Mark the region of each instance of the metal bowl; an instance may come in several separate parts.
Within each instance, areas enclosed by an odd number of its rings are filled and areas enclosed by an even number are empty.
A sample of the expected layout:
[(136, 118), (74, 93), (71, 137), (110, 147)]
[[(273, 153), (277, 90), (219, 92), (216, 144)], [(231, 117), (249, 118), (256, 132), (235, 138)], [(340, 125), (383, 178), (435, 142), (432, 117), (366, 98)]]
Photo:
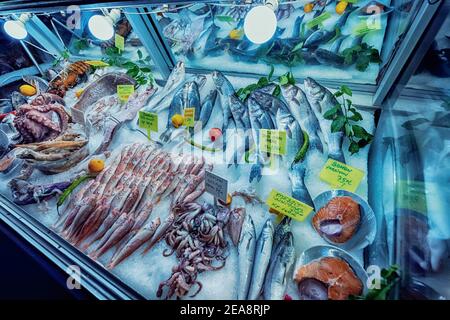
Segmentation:
[[(336, 197), (341, 197), (346, 196), (350, 197), (359, 204), (361, 216), (359, 225), (356, 231), (350, 239), (343, 243), (337, 243), (320, 234), (323, 239), (329, 243), (346, 250), (357, 249), (363, 249), (374, 241), (376, 234), (376, 219), (373, 211), (366, 201), (356, 194), (345, 190), (331, 190), (319, 194), (313, 201), (316, 209), (316, 213), (322, 208), (327, 205), (329, 201)], [(311, 224), (314, 230), (317, 232), (312, 223), (312, 219), (315, 214), (311, 214), (309, 218)]]
[(312, 261), (320, 259), (326, 257), (334, 257), (339, 258), (347, 262), (350, 266), (355, 274), (361, 281), (363, 285), (363, 294), (367, 294), (367, 281), (368, 277), (366, 272), (362, 266), (347, 252), (339, 248), (332, 246), (325, 245), (319, 246), (312, 247), (306, 250), (301, 254), (296, 263), (293, 276), (295, 277), (296, 271), (302, 266), (312, 262)]

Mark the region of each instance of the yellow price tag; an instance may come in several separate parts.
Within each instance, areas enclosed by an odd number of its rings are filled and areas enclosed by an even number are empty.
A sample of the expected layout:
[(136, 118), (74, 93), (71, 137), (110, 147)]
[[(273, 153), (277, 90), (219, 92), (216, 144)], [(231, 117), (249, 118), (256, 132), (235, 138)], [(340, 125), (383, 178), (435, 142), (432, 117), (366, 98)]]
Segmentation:
[(260, 150), (263, 152), (280, 155), (286, 155), (286, 141), (287, 137), (286, 135), (286, 131), (280, 130), (276, 130), (260, 129)]
[(105, 62), (98, 60), (87, 60), (89, 61), (84, 61), (85, 63), (95, 67), (106, 67), (110, 65)]
[(194, 127), (195, 117), (195, 108), (185, 108), (184, 111), (184, 125), (187, 127)]
[(144, 111), (139, 111), (139, 127), (147, 130), (149, 140), (150, 138), (151, 140), (151, 131), (156, 132), (158, 132), (158, 116), (156, 113), (152, 113)]
[(115, 36), (115, 47), (122, 51), (124, 51), (125, 47), (125, 41), (124, 37), (116, 33)]
[(287, 216), (291, 218), (301, 222), (305, 220), (312, 211), (313, 209), (312, 207), (289, 196), (274, 189), (272, 189), (265, 203), (272, 209), (277, 212)]
[(119, 101), (120, 100), (124, 102), (128, 101), (129, 97), (134, 93), (134, 85), (117, 85), (117, 93), (119, 97)]
[(340, 162), (329, 158), (325, 165), (321, 171), (319, 175), (320, 179), (326, 182), (331, 186), (335, 188), (342, 189), (352, 192), (355, 192), (363, 178), (365, 174), (363, 171)]

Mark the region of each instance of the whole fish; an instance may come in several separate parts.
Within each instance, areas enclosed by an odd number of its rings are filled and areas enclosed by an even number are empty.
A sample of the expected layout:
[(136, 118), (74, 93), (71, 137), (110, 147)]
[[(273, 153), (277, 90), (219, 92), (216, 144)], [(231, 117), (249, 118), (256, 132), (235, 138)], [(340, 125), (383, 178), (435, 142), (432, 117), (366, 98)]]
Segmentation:
[(223, 123), (222, 127), (224, 151), (226, 147), (226, 135), (227, 137), (226, 130), (230, 128), (230, 123), (234, 121), (228, 99), (232, 94), (233, 96), (235, 92), (234, 88), (227, 78), (219, 71), (214, 71), (212, 74), (212, 78), (215, 85), (220, 95), (220, 100), (222, 108), (223, 114)]
[(311, 107), (305, 94), (300, 88), (294, 85), (288, 85), (282, 87), (282, 94), (288, 105), (290, 111), (294, 117), (300, 124), (302, 129), (305, 130), (309, 137), (309, 150), (317, 150), (323, 153), (323, 146), (320, 138), (318, 134), (321, 131), (319, 122), (314, 112)]
[(341, 44), (342, 46), (343, 41), (349, 37), (349, 35), (340, 35), (332, 44), (330, 47), (329, 51), (334, 53), (337, 54), (340, 52)]
[(238, 272), (239, 276), (237, 298), (239, 300), (245, 300), (247, 297), (250, 285), (250, 281), (252, 276), (252, 268), (254, 264), (255, 253), (256, 243), (256, 236), (255, 227), (252, 219), (250, 215), (246, 215), (242, 228), (241, 235), (238, 246)]
[(314, 205), (310, 194), (305, 184), (304, 180), (306, 169), (306, 162), (299, 162), (292, 165), (288, 172), (291, 183), (292, 195), (293, 198), (306, 204), (314, 208)]
[(203, 57), (209, 56), (211, 57), (215, 57), (221, 55), (223, 52), (221, 47), (218, 42), (218, 39), (217, 34), (220, 29), (220, 28), (216, 26), (217, 25), (213, 23), (210, 28), (211, 29), (207, 39), (204, 45), (204, 48), (202, 52)]
[(276, 112), (276, 116), (275, 116), (277, 128), (279, 130), (286, 131), (288, 139), (288, 143), (290, 141), (296, 142), (293, 144), (294, 154), (295, 154), (303, 144), (303, 135), (299, 124), (285, 104), (282, 108), (281, 106)]
[(266, 277), (264, 284), (264, 290), (263, 295), (265, 300), (283, 300), (288, 282), (291, 277), (291, 272), (295, 258), (295, 250), (293, 242), (293, 236), (291, 232), (288, 232), (283, 239), (271, 259), (270, 265)]
[(320, 48), (318, 48), (314, 51), (314, 55), (316, 59), (320, 64), (333, 66), (337, 67), (341, 67), (345, 65), (345, 61), (344, 57), (329, 50)]
[(111, 116), (106, 119), (104, 127), (103, 140), (102, 142), (95, 152), (95, 154), (99, 154), (107, 150), (115, 134), (120, 127), (125, 123), (134, 119), (143, 106), (146, 105), (150, 98), (154, 95), (158, 88), (152, 86), (148, 86), (145, 90), (141, 91), (142, 92), (137, 91), (131, 96), (123, 108), (118, 112)]
[(333, 27), (331, 31), (326, 29), (317, 30), (310, 35), (305, 41), (302, 48), (317, 48), (321, 44), (325, 43), (333, 39), (340, 31), (346, 23), (350, 14), (354, 12), (358, 7), (350, 7), (352, 8), (347, 8), (346, 12), (341, 16)]
[(104, 75), (97, 80), (86, 87), (81, 95), (79, 99), (71, 108), (72, 116), (74, 121), (80, 123), (84, 124), (84, 112), (92, 105), (103, 97), (112, 95), (117, 93), (117, 85), (136, 85), (136, 81), (128, 75), (121, 73), (109, 73)]
[(308, 76), (304, 81), (305, 92), (313, 110), (317, 117), (321, 128), (324, 139), (328, 146), (328, 157), (336, 160), (345, 163), (345, 159), (342, 150), (342, 146), (344, 134), (342, 130), (334, 133), (331, 132), (331, 126), (332, 120), (328, 120), (323, 117), (323, 114), (338, 104), (338, 102), (333, 94), (327, 89)]
[(148, 223), (143, 227), (124, 245), (122, 249), (114, 254), (109, 263), (107, 267), (108, 269), (112, 269), (120, 263), (125, 259), (132, 254), (146, 242), (151, 239), (160, 225), (160, 218), (158, 217), (149, 223)]
[(265, 160), (265, 159), (262, 153), (259, 149), (259, 135), (260, 129), (275, 129), (273, 121), (269, 113), (263, 109), (259, 103), (253, 95), (250, 95), (247, 101), (252, 129), (253, 141), (255, 141), (255, 146), (257, 147), (256, 156), (256, 163), (252, 166), (249, 179), (250, 184), (255, 178), (259, 182), (262, 177), (262, 170)]
[(229, 220), (227, 225), (228, 231), (232, 240), (233, 244), (236, 246), (238, 245), (241, 233), (244, 220), (245, 220), (246, 212), (245, 208), (241, 207), (238, 207), (231, 210)]
[(159, 112), (160, 111), (165, 110), (170, 104), (172, 100), (174, 94), (177, 89), (182, 85), (186, 75), (185, 70), (185, 63), (181, 61), (176, 64), (169, 77), (164, 87), (152, 100), (143, 110), (146, 111), (152, 111), (157, 108)]
[(213, 109), (216, 102), (217, 94), (217, 90), (211, 90), (207, 97), (205, 99), (201, 107), (200, 116), (199, 114), (199, 119), (202, 123), (203, 128), (205, 128), (210, 118)]
[(290, 222), (291, 224), (291, 218), (284, 216), (280, 223), (275, 227), (275, 229), (273, 237), (273, 243), (271, 253), (271, 257), (272, 255), (273, 257), (275, 252), (282, 240), (286, 235), (288, 233), (291, 231), (291, 227)]
[(171, 121), (172, 117), (176, 114), (183, 114), (183, 110), (186, 108), (195, 108), (194, 116), (194, 120), (198, 120), (200, 112), (200, 100), (199, 87), (196, 81), (188, 81), (178, 90), (173, 98), (169, 108), (169, 113), (167, 122), (166, 129), (160, 136), (160, 140), (164, 143), (169, 142), (174, 128)]
[(264, 225), (260, 235), (257, 241), (256, 246), (255, 260), (252, 275), (249, 292), (247, 299), (250, 300), (255, 300), (261, 295), (264, 283), (265, 277), (270, 261), (273, 242), (274, 228), (271, 220), (269, 218)]

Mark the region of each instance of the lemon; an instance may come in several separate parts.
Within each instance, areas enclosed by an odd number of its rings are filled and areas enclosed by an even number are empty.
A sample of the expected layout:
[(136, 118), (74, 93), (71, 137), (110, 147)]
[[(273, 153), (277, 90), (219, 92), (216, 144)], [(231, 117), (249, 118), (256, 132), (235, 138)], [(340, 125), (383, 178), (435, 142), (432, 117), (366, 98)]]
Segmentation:
[(75, 94), (77, 98), (81, 98), (80, 97), (84, 91), (84, 89), (81, 89), (77, 90)]
[(241, 39), (243, 35), (243, 31), (239, 29), (234, 29), (230, 31), (229, 36), (232, 39), (237, 40)]
[(172, 123), (175, 128), (178, 128), (183, 125), (184, 121), (184, 117), (183, 116), (179, 114), (175, 114), (171, 119)]
[(312, 3), (308, 3), (304, 5), (304, 11), (305, 13), (309, 13), (313, 10), (314, 6), (314, 4)]
[(336, 13), (337, 13), (341, 15), (344, 13), (348, 5), (348, 2), (346, 1), (340, 1), (336, 6)]
[(98, 173), (102, 171), (104, 169), (105, 165), (104, 160), (100, 159), (93, 159), (89, 161), (88, 168), (91, 173)]
[(32, 96), (36, 94), (37, 92), (36, 88), (30, 85), (26, 84), (22, 85), (19, 88), (20, 93), (25, 96)]

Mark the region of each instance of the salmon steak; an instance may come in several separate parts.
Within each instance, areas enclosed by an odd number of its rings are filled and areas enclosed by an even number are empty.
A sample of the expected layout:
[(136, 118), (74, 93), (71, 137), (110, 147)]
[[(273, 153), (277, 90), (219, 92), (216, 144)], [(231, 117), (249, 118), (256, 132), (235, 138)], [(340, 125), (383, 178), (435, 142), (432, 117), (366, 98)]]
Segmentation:
[(326, 299), (335, 300), (344, 300), (348, 299), (350, 295), (361, 295), (363, 290), (363, 285), (361, 281), (356, 275), (348, 263), (342, 259), (333, 257), (325, 257), (314, 261), (299, 268), (296, 272), (294, 278), (298, 285), (301, 299), (306, 300), (322, 300)]
[(344, 243), (350, 239), (359, 227), (361, 216), (359, 204), (350, 197), (345, 196), (343, 197), (336, 197), (329, 201), (327, 205), (319, 210), (314, 216), (312, 220), (313, 225), (317, 232), (331, 241), (337, 243)]

